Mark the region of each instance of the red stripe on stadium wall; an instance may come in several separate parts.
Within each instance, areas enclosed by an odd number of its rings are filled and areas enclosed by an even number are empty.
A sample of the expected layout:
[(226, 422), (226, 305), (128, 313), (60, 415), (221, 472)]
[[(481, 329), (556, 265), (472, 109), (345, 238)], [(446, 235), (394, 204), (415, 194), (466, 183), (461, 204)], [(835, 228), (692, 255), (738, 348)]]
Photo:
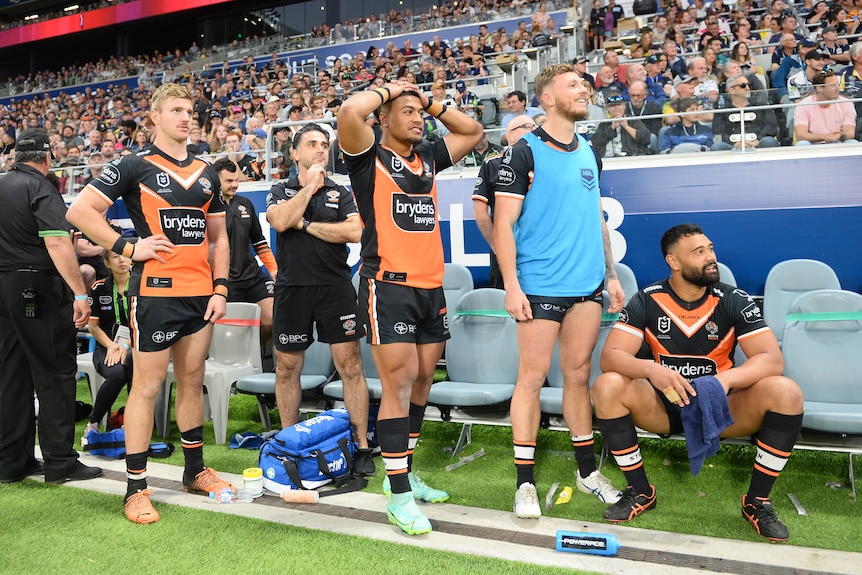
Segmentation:
[(177, 12), (225, 3), (232, 0), (139, 0), (134, 2), (92, 10), (22, 26), (8, 30), (0, 31), (0, 48), (67, 35), (74, 33)]

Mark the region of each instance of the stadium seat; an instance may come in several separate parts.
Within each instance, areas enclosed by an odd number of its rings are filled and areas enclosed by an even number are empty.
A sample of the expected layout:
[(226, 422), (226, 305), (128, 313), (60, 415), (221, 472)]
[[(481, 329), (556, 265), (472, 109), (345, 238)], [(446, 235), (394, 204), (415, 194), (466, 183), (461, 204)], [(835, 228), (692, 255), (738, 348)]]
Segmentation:
[(618, 261), (615, 265), (616, 271), (625, 295), (625, 301), (627, 304), (630, 298), (639, 290), (637, 280), (633, 271), (629, 266)]
[[(862, 313), (862, 294), (840, 290), (817, 290), (799, 296), (789, 307), (785, 329), (783, 352), (785, 363), (785, 375), (798, 383), (805, 397), (803, 428), (840, 435), (862, 435)], [(850, 458), (850, 472), (852, 477), (852, 452)]]
[(459, 302), (462, 296), (474, 289), (474, 282), (472, 274), (467, 267), (459, 264), (451, 263), (446, 263), (443, 280), (443, 287), (447, 305), (447, 313), (450, 327), (454, 317), (454, 308)]
[[(550, 368), (547, 376), (548, 386), (541, 389), (540, 396), (540, 405), (543, 416), (563, 416), (563, 376), (561, 371), (559, 346), (558, 341), (555, 345)], [(604, 291), (602, 319), (597, 341), (591, 357), (591, 368), (589, 382), (590, 388), (598, 375), (602, 374), (599, 364), (601, 353), (605, 342), (616, 319), (617, 314), (608, 314), (608, 309), (610, 298), (608, 294)]]
[[(367, 343), (364, 337), (359, 341), (363, 372), (365, 376), (369, 394), (369, 402), (374, 403), (379, 402), (382, 396), (382, 387), (372, 355), (371, 350), (371, 345)], [(343, 401), (344, 397), (343, 381), (340, 379), (331, 381), (324, 386), (322, 392), (323, 396), (329, 400)]]
[(841, 290), (841, 286), (838, 278), (833, 269), (825, 263), (816, 260), (804, 259), (794, 259), (780, 262), (771, 268), (765, 282), (763, 305), (764, 320), (776, 336), (782, 346), (785, 323), (785, 315), (787, 310), (797, 297), (806, 292), (823, 289)]
[(720, 262), (717, 262), (717, 266), (720, 274), (720, 282), (736, 287), (738, 286), (736, 279), (731, 269), (726, 265)]
[[(515, 320), (505, 312), (505, 291), (486, 288), (471, 291), (464, 295), (457, 304), (454, 319), (450, 325), (451, 338), (446, 344), (448, 380), (431, 385), (427, 404), (440, 409), (442, 419), (449, 421), (451, 410), (457, 408), (463, 411), (477, 411), (486, 413), (507, 412), (517, 379), (519, 359)], [(470, 433), (470, 423), (465, 423), (453, 457), (459, 450)]]
[[(261, 372), (260, 338), (259, 333), (260, 308), (256, 304), (239, 302), (228, 302), (226, 316), (216, 322), (205, 366), (204, 383), (208, 396), (216, 443), (223, 444), (227, 441), (228, 406), (231, 387), (241, 377)], [(163, 438), (169, 434), (170, 422), (170, 401), (172, 388), (175, 377), (172, 362), (169, 366), (164, 386), (157, 403), (156, 415), (158, 431)]]
[[(332, 357), (329, 344), (318, 341), (315, 329), (314, 335), (315, 340), (305, 352), (303, 367), (300, 376), (300, 386), (303, 393), (315, 393), (331, 380), (335, 373)], [(239, 378), (236, 383), (236, 388), (238, 392), (256, 396), (260, 415), (263, 426), (267, 430), (271, 428), (271, 421), (269, 415), (269, 409), (275, 400), (276, 373), (269, 372), (244, 376)]]

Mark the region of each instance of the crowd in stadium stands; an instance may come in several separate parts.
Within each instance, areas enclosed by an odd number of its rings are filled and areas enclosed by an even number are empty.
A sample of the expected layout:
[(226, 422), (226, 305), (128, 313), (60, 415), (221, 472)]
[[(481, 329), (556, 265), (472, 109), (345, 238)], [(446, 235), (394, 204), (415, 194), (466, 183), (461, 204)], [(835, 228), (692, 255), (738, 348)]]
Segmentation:
[[(188, 145), (198, 154), (230, 154), (248, 179), (261, 179), (266, 171), (263, 150), (272, 123), (337, 117), (340, 105), (352, 92), (396, 78), (406, 78), (493, 127), (495, 118), (473, 90), (485, 83), (497, 58), (524, 59), (523, 48), (544, 44), (559, 32), (545, 2), (537, 4), (484, 0), (475, 11), (469, 2), (451, 10), (484, 16), (489, 10), (531, 14), (510, 31), (479, 22), (474, 33), (447, 45), (438, 35), (416, 47), (408, 40), (386, 40), (314, 74), (291, 72), (278, 52), (267, 58), (251, 56), (192, 72), (191, 63), (213, 51), (195, 46), (172, 54), (119, 58), (38, 74), (41, 89), (114, 77), (127, 79), (105, 88), (75, 88), (54, 98), (29, 94), (0, 107), (0, 164), (9, 166), (17, 134), (30, 127), (41, 126), (51, 135), (56, 166), (98, 164), (147, 147), (153, 129), (147, 112), (151, 91), (161, 82), (172, 81), (190, 85), (194, 96), (195, 126)], [(832, 135), (818, 135), (821, 125), (796, 126), (792, 115), (780, 107), (758, 115), (756, 136), (742, 143), (737, 123), (713, 120), (715, 109), (810, 99), (824, 102), (826, 93), (856, 98), (862, 87), (862, 41), (854, 43), (861, 0), (789, 6), (782, 0), (765, 0), (762, 6), (742, 0), (726, 11), (719, 0), (706, 4), (700, 0), (687, 7), (677, 0), (636, 31), (637, 37), (627, 44), (617, 41), (618, 33), (596, 28), (592, 15), (572, 0), (566, 18), (589, 46), (600, 31), (605, 48), (592, 54), (603, 63), (594, 75), (587, 70), (588, 58), (579, 56), (574, 63), (593, 93), (590, 119), (578, 127), (588, 139), (597, 133), (598, 120), (619, 116), (599, 136), (606, 157), (650, 153), (717, 149), (794, 143), (796, 133), (804, 133), (806, 142), (854, 141), (860, 137), (856, 125), (860, 104), (834, 104), (824, 112), (844, 127)], [(279, 129), (273, 139), (277, 177), (292, 173), (288, 151), (293, 129)], [(525, 93), (512, 91), (500, 106), (533, 115), (541, 112)], [(426, 136), (433, 138), (446, 129), (428, 117)], [(449, 2), (426, 16), (438, 18), (450, 10)], [(327, 42), (327, 25), (310, 32)], [(772, 68), (766, 69), (757, 62), (771, 52)], [(382, 17), (392, 23), (406, 16), (396, 12)], [(664, 113), (662, 119), (625, 119)], [(677, 112), (698, 113), (683, 122)], [(612, 3), (605, 8), (629, 18)]]

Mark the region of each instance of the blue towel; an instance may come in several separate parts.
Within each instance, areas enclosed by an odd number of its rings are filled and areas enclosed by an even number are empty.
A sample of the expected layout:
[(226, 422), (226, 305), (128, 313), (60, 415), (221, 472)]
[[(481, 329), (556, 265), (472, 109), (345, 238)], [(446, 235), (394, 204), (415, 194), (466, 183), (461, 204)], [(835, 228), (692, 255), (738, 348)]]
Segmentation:
[(719, 436), (722, 431), (734, 423), (730, 411), (726, 393), (718, 379), (712, 376), (703, 376), (692, 381), (692, 385), (698, 395), (690, 397), (691, 403), (682, 409), (682, 420), (689, 457), (690, 469), (693, 475), (698, 475), (705, 460), (718, 452), (720, 445)]

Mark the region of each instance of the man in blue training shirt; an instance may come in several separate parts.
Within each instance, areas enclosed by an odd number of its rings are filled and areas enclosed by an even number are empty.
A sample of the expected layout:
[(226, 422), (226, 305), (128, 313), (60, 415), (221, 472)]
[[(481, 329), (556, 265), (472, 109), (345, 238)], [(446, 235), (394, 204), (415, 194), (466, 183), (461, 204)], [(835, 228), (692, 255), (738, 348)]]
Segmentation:
[(599, 163), (587, 141), (575, 134), (575, 122), (586, 118), (589, 93), (570, 64), (546, 66), (535, 78), (535, 92), (549, 118), (543, 125), (522, 138), (503, 154), (495, 190), (496, 207), (494, 229), (495, 246), (506, 291), (506, 310), (517, 320), (520, 355), (519, 379), (510, 405), (517, 476), (515, 515), (522, 518), (537, 518), (541, 515), (533, 469), (536, 439), (540, 421), (539, 395), (551, 361), (555, 341), (559, 338), (561, 365), (564, 382), (564, 416), (570, 431), (578, 467), (576, 485), (580, 491), (594, 494), (605, 503), (616, 503), (621, 493), (596, 469), (589, 388), (590, 358), (598, 336), (602, 310), (602, 292), (606, 276), (612, 312), (621, 310), (625, 297), (616, 275), (599, 194)]

